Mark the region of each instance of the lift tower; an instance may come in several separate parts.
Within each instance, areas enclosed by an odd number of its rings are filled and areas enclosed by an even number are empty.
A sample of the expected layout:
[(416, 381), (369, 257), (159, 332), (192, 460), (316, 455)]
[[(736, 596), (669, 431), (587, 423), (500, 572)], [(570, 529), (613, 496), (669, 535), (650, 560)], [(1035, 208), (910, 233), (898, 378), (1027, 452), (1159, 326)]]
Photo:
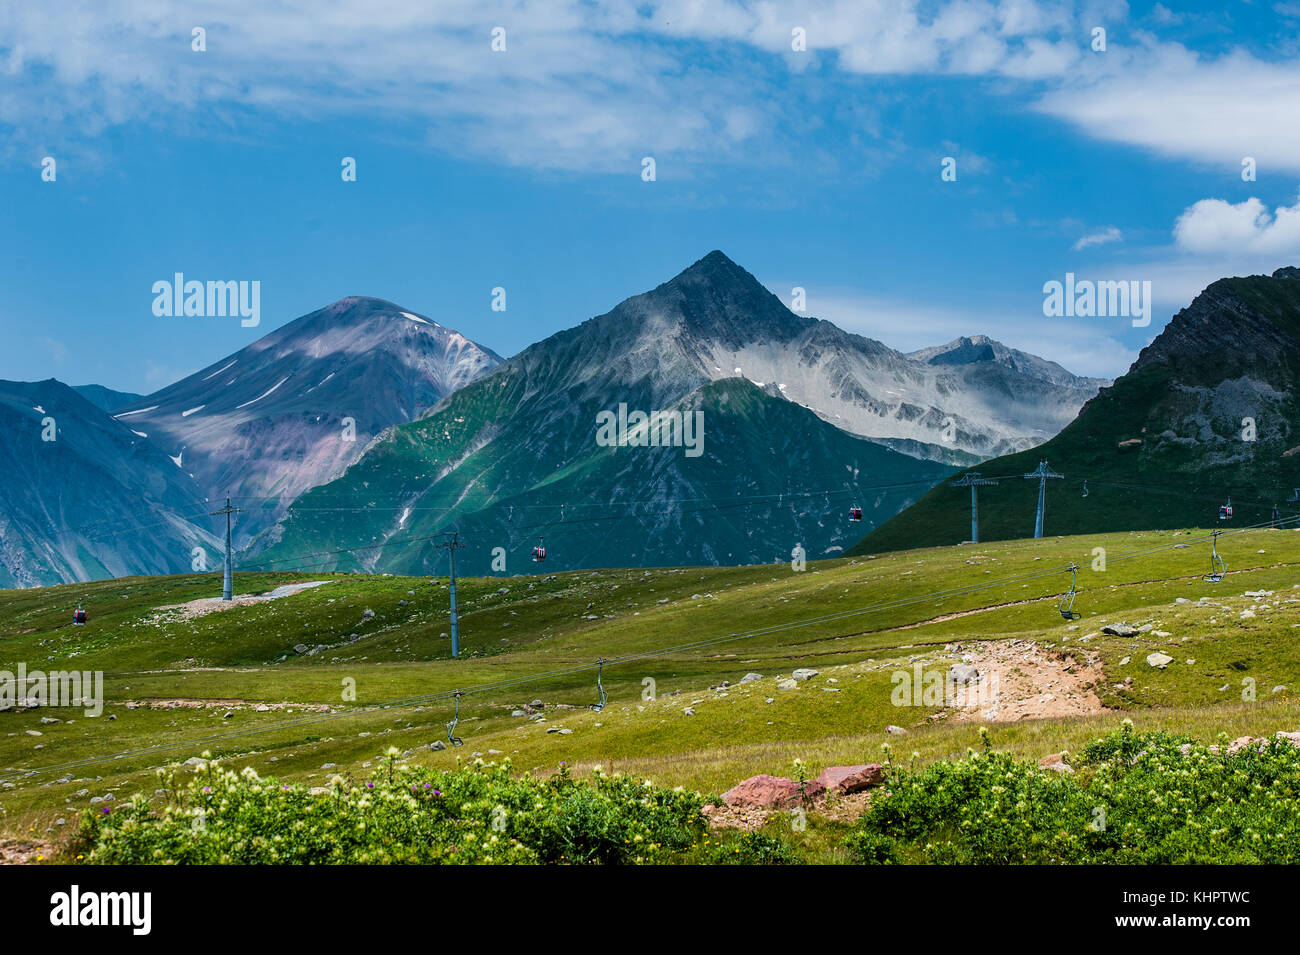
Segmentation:
[(955, 488), (970, 487), (971, 493), (971, 542), (979, 543), (978, 522), (978, 487), (998, 485), (998, 481), (994, 479), (985, 479), (977, 472), (967, 472), (960, 481), (953, 482), (950, 486)]
[(1039, 538), (1043, 537), (1045, 504), (1045, 487), (1048, 479), (1064, 479), (1064, 474), (1051, 471), (1047, 461), (1043, 460), (1035, 471), (1024, 475), (1024, 479), (1038, 479), (1039, 485), (1034, 538)]

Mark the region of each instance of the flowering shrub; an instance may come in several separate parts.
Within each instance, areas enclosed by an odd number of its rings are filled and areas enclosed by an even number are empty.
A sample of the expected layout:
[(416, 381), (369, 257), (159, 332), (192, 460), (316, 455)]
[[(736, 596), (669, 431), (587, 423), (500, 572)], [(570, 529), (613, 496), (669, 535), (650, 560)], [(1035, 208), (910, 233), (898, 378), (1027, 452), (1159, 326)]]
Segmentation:
[(1232, 754), (1223, 743), (1212, 747), (1163, 733), (1136, 734), (1127, 720), (1121, 730), (1090, 743), (1081, 754), (1070, 757), (1075, 774), (1051, 771), (986, 748), (958, 761), (936, 763), (917, 772), (896, 768), (845, 845), (860, 862), (1201, 864), (1212, 863), (1300, 863), (1300, 751), (1284, 740), (1271, 740)]
[(178, 782), (175, 771), (160, 773), (168, 796), (162, 806), (139, 796), (114, 810), (87, 811), (77, 832), (78, 849), (90, 863), (250, 864), (485, 863), (649, 863), (667, 860), (671, 853), (689, 847), (704, 829), (700, 796), (596, 771), (590, 781), (576, 781), (565, 769), (550, 779), (511, 776), (509, 765), (476, 763), (451, 773), (397, 765), (391, 752), (386, 765), (369, 782), (353, 783), (336, 776), (326, 794), (260, 777), (249, 768), (237, 775), (213, 762), (203, 763), (188, 781)]

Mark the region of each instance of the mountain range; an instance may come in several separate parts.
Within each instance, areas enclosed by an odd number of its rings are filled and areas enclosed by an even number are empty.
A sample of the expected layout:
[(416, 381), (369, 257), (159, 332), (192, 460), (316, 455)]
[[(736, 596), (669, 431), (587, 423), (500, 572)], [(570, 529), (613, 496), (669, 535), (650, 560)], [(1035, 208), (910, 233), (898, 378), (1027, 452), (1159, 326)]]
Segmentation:
[[(1030, 451), (984, 461), (977, 470), (1001, 482), (980, 490), (980, 539), (989, 540), (1030, 536), (1034, 529), (1038, 481), (1023, 478), (1044, 460), (1065, 478), (1047, 481), (1045, 534), (1071, 534), (1132, 529), (1251, 525), (1271, 521), (1275, 506), (1283, 519), (1300, 511), (1300, 471), (1300, 282), (1300, 270), (1290, 266), (1265, 275), (1222, 279), (1211, 284), (1172, 320), (1120, 378), (1085, 404), (1075, 420), (1050, 440)], [(959, 542), (969, 537), (969, 491), (939, 486), (865, 538), (853, 554)], [(1221, 522), (1218, 509), (1232, 501), (1233, 518)]]
[[(1072, 375), (1059, 366), (977, 335), (907, 355), (818, 319), (796, 314), (721, 252), (712, 252), (664, 284), (525, 349), (508, 361), (431, 318), (381, 299), (352, 296), (288, 323), (245, 348), (149, 396), (134, 396), (94, 386), (39, 385), (61, 397), (63, 447), (86, 458), (62, 477), (118, 516), (117, 537), (85, 541), (90, 513), (50, 505), (53, 488), (10, 491), (0, 540), (1, 580), (24, 586), (114, 574), (188, 571), (193, 546), (212, 546), (222, 528), (205, 514), (229, 498), (241, 509), (234, 528), (242, 565), (428, 570), (446, 557), (426, 539), (455, 526), (478, 551), (463, 555), (485, 571), (500, 546), (513, 573), (544, 537), (552, 567), (672, 563), (738, 563), (786, 559), (796, 543), (812, 558), (839, 553), (958, 466), (1004, 450), (1030, 447), (1053, 435), (1104, 382)], [(596, 441), (596, 416), (622, 406), (642, 411), (704, 412), (704, 444), (698, 458), (669, 447), (604, 446)], [(7, 431), (1, 451), (33, 467), (40, 458), (29, 427)], [(13, 415), (51, 398), (5, 382)], [(116, 435), (124, 444), (109, 447), (89, 434)], [(854, 504), (864, 509), (861, 524), (846, 519)], [(164, 517), (176, 531), (126, 530), (159, 526)]]

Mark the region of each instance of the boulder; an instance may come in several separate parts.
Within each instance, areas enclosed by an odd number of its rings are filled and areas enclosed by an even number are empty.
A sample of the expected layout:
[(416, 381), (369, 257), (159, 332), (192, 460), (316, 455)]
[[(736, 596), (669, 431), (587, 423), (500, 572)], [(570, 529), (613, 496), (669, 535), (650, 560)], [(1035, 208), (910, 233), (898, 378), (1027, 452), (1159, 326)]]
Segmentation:
[(1102, 632), (1109, 635), (1124, 637), (1133, 637), (1139, 634), (1140, 630), (1126, 623), (1118, 622), (1120, 623), (1109, 624), (1102, 627)]
[(979, 673), (976, 667), (968, 664), (956, 664), (951, 667), (948, 674), (950, 681), (958, 685), (968, 684), (977, 682), (979, 677)]
[(819, 671), (809, 668), (801, 668), (793, 670), (792, 679), (799, 681), (807, 681), (819, 675)]
[(792, 690), (797, 688), (798, 684), (796, 680), (792, 679), (785, 679), (778, 682), (777, 687), (781, 690)]
[(891, 724), (885, 727), (885, 732), (886, 732), (892, 735), (906, 735), (907, 731), (904, 727)]
[(746, 674), (739, 682), (743, 684), (763, 679), (761, 674), (751, 672)]
[(882, 783), (884, 778), (883, 767), (879, 764), (867, 764), (863, 765), (828, 767), (818, 775), (816, 782), (827, 791), (832, 790), (845, 794), (855, 793)]
[[(799, 782), (791, 779), (761, 774), (740, 782), (733, 788), (722, 794), (723, 801), (731, 808), (785, 809), (799, 806), (801, 797)], [(806, 785), (807, 797), (812, 798), (824, 792), (824, 786), (816, 781), (809, 781)]]
[(1169, 663), (1173, 662), (1173, 658), (1165, 653), (1155, 652), (1150, 654), (1145, 658), (1148, 665), (1154, 668), (1165, 668)]
[(1039, 767), (1059, 772), (1072, 773), (1074, 772), (1073, 768), (1068, 765), (1065, 760), (1065, 755), (1060, 753), (1046, 755), (1038, 763)]

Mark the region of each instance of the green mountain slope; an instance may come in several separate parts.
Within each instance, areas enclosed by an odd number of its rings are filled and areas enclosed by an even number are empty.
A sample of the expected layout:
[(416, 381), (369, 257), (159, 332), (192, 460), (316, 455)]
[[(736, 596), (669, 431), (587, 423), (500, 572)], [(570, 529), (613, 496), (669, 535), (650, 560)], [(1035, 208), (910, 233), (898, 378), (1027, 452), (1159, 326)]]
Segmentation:
[[(503, 373), (455, 394), (439, 412), (419, 422), (397, 428), (339, 480), (309, 493), (291, 509), (281, 540), (251, 563), (258, 567), (304, 566), (420, 573), (445, 572), (447, 557), (430, 538), (454, 527), (467, 547), (457, 557), (465, 573), (518, 573), (533, 569), (532, 548), (544, 538), (550, 569), (676, 564), (733, 564), (789, 560), (794, 545), (802, 545), (809, 559), (836, 555), (859, 536), (860, 529), (887, 518), (952, 471), (945, 465), (911, 458), (831, 426), (805, 408), (739, 378), (711, 382), (668, 408), (685, 413), (704, 412), (703, 454), (690, 458), (681, 447), (601, 447), (595, 442), (597, 406), (575, 408), (556, 431), (568, 439), (550, 454), (536, 418), (526, 413), (498, 417), (500, 398), (511, 391), (510, 375)], [(856, 501), (865, 511), (861, 525), (848, 521), (848, 508)]]
[[(1300, 504), (1286, 502), (1300, 482), (1300, 409), (1294, 396), (1300, 377), (1300, 270), (1288, 267), (1269, 275), (1216, 281), (1176, 316), (1123, 377), (1086, 404), (1075, 421), (1053, 439), (1032, 450), (987, 461), (975, 469), (1002, 482), (980, 490), (980, 536), (983, 541), (1032, 535), (1038, 483), (1022, 478), (1044, 460), (1066, 479), (1048, 481), (1045, 533), (1054, 535), (1137, 529), (1219, 525), (1242, 526), (1268, 521), (1276, 504), (1282, 516), (1296, 513)], [(938, 487), (866, 537), (849, 553), (864, 553), (959, 542), (969, 537), (969, 490)], [(1220, 523), (1217, 508), (1231, 497), (1234, 519)]]

